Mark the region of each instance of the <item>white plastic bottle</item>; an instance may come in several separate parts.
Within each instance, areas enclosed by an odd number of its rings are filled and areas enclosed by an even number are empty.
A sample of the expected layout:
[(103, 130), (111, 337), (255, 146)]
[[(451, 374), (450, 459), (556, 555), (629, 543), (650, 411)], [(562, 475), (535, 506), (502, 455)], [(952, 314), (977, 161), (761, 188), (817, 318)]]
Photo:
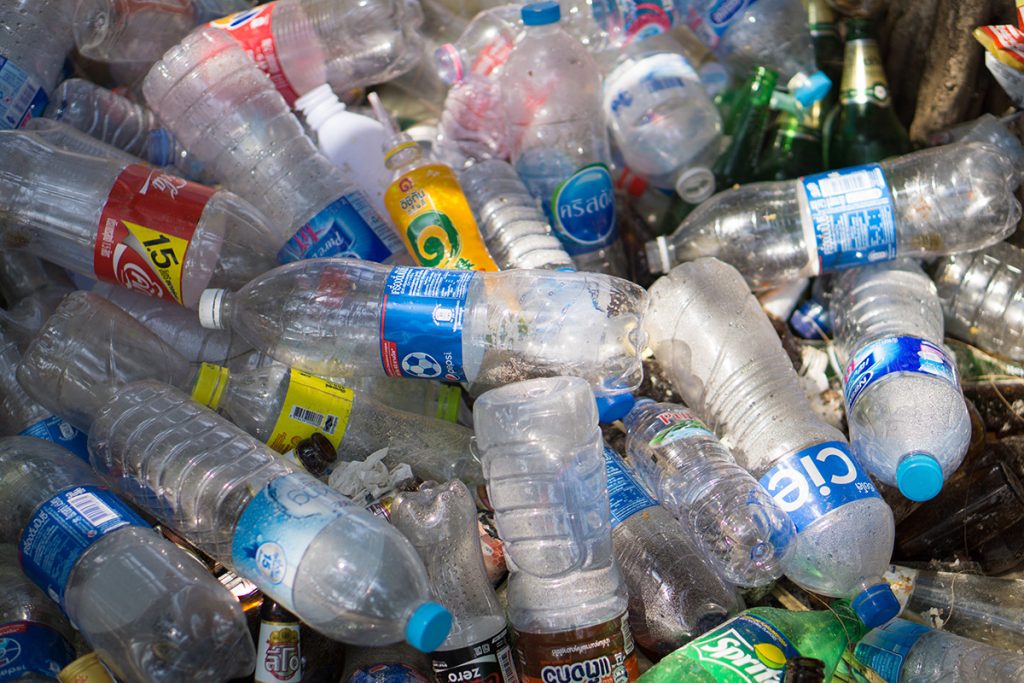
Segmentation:
[(943, 346), (943, 313), (934, 285), (914, 260), (902, 260), (845, 271), (834, 278), (830, 308), (840, 364), (844, 369), (844, 391), (851, 446), (866, 470), (887, 485), (896, 486), (909, 500), (920, 501), (932, 499), (962, 462), (971, 440), (971, 422), (961, 390), (955, 363)]
[(0, 521), (0, 540), (18, 543), (21, 568), (58, 604), (87, 641), (124, 683), (170, 683), (183, 680), (224, 680), (252, 672), (256, 655), (240, 604), (204, 567), (153, 530), (139, 516), (101, 484), (87, 465), (69, 453), (46, 441), (23, 437), (0, 439), (0, 503), (7, 512)]
[(816, 593), (851, 599), (853, 609), (869, 628), (886, 622), (898, 613), (899, 604), (882, 575), (888, 567), (894, 540), (893, 514), (850, 450), (844, 435), (821, 420), (813, 411), (773, 327), (737, 270), (719, 261), (707, 258), (678, 266), (651, 286), (652, 307), (643, 324), (656, 358), (687, 405), (718, 431), (741, 465), (755, 477), (793, 521), (797, 532), (796, 547), (784, 562), (784, 570), (791, 580)]
[(41, 116), (47, 105), (50, 93), (57, 84), (66, 56), (74, 46), (67, 0), (10, 0), (0, 5), (0, 82), (4, 83), (0, 105), (0, 130), (20, 128), (29, 118)]

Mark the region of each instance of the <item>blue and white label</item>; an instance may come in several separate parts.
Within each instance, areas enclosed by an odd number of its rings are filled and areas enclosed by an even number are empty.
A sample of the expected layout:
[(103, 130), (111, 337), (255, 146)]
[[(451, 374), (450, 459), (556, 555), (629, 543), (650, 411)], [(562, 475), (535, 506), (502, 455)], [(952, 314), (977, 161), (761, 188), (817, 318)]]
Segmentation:
[(791, 517), (798, 533), (818, 519), (841, 506), (864, 499), (881, 497), (875, 486), (852, 454), (848, 445), (844, 442), (834, 441), (817, 444), (783, 458), (760, 479), (760, 483), (773, 498), (778, 506)]
[(51, 416), (35, 423), (19, 433), (19, 436), (29, 436), (49, 441), (68, 450), (78, 457), (87, 462), (89, 461), (89, 454), (87, 446), (88, 436), (57, 416)]
[(856, 646), (854, 656), (859, 662), (875, 671), (881, 678), (889, 683), (898, 683), (906, 656), (920, 637), (932, 629), (900, 619), (896, 619), (887, 625), (870, 631)]
[(846, 367), (844, 379), (844, 395), (848, 411), (852, 409), (858, 399), (869, 386), (888, 375), (903, 372), (935, 376), (958, 387), (958, 378), (955, 365), (943, 349), (934, 343), (915, 337), (890, 337), (872, 342), (856, 353)]
[(709, 430), (705, 424), (689, 412), (677, 411), (666, 411), (654, 416), (658, 421), (667, 426), (655, 434), (649, 441), (649, 446), (653, 448), (664, 446), (683, 439), (692, 438), (715, 438), (714, 434)]
[(40, 623), (28, 621), (18, 621), (0, 625), (0, 682), (14, 681), (30, 674), (37, 674), (44, 677), (56, 679), (59, 672), (74, 660), (75, 651), (65, 638), (53, 629)]
[(576, 255), (597, 250), (614, 242), (617, 237), (614, 192), (611, 176), (605, 164), (592, 164), (577, 171), (554, 191), (551, 202), (552, 223), (558, 236), (570, 255)]
[(476, 272), (399, 266), (392, 269), (387, 278), (381, 299), (381, 357), (384, 370), (388, 376), (444, 380), (455, 382), (468, 381), (463, 365), (462, 334), (468, 292)]
[(354, 191), (335, 200), (299, 229), (291, 239), (282, 247), (277, 256), (280, 263), (288, 263), (300, 260), (329, 257), (345, 257), (377, 262), (381, 262), (404, 248), (399, 237), (381, 218), (360, 191)]
[(817, 255), (811, 257), (812, 264), (817, 261), (818, 273), (822, 273), (896, 259), (897, 245), (894, 207), (890, 188), (881, 166), (877, 164), (871, 164), (802, 177), (798, 194), (808, 251)]
[(738, 20), (757, 0), (694, 0), (689, 7), (686, 22), (690, 29), (712, 50), (719, 44), (722, 36), (734, 22)]
[(381, 663), (357, 669), (349, 677), (345, 683), (430, 683), (426, 677), (410, 666), (403, 663)]
[(352, 503), (307, 473), (293, 473), (272, 480), (247, 505), (239, 520), (232, 543), (232, 559), (237, 573), (256, 584), (289, 611), (295, 611), (293, 589), (298, 566), (310, 545), (321, 530), (341, 516), (347, 514)]
[(0, 130), (21, 128), (30, 118), (41, 117), (49, 101), (47, 94), (40, 84), (25, 71), (4, 56), (0, 54)]
[(19, 545), (19, 553), (23, 572), (63, 607), (68, 579), (75, 565), (87, 548), (104, 536), (126, 526), (150, 527), (143, 519), (107, 490), (92, 486), (79, 486), (62, 491), (38, 507), (23, 530)]
[(607, 478), (607, 486), (611, 515), (611, 521), (613, 528), (617, 526), (635, 514), (658, 504), (649, 494), (617, 453), (605, 446), (604, 450), (605, 466)]

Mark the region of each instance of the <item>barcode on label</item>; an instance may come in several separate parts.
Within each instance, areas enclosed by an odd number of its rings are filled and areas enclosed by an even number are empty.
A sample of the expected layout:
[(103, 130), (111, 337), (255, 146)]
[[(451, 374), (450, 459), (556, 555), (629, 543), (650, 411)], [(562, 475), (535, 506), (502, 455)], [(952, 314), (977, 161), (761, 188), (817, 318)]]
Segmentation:
[(510, 648), (506, 647), (498, 650), (496, 657), (504, 679), (505, 683), (518, 683), (518, 677), (513, 662)]
[(96, 495), (87, 492), (67, 497), (68, 504), (88, 521), (93, 526), (100, 526), (110, 521), (118, 519), (119, 515), (95, 496)]
[(339, 419), (336, 415), (326, 415), (297, 405), (293, 405), (290, 415), (291, 419), (295, 420), (314, 427), (328, 434), (332, 434), (335, 432)]
[(842, 175), (823, 178), (819, 181), (819, 185), (822, 195), (827, 197), (854, 192), (871, 188), (875, 186), (874, 175), (873, 171), (859, 171), (846, 175)]

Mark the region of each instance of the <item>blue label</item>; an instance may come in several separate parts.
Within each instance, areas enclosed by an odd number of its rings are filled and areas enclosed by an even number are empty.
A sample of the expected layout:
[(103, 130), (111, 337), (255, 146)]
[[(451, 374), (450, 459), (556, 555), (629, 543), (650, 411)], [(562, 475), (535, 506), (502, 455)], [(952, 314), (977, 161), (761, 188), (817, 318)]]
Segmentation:
[(606, 166), (602, 164), (594, 164), (580, 169), (554, 191), (551, 202), (552, 222), (558, 236), (562, 241), (568, 253), (574, 255), (590, 252), (613, 243), (617, 237), (614, 192), (611, 176)]
[(799, 196), (809, 213), (805, 220), (809, 219), (817, 249), (820, 273), (896, 259), (897, 249), (893, 201), (888, 183), (880, 164), (872, 164), (808, 176), (800, 179), (802, 191)]
[(658, 505), (657, 501), (649, 495), (617, 453), (605, 446), (604, 450), (605, 466), (607, 477), (607, 488), (610, 506), (612, 527), (617, 526), (633, 515), (645, 509)]
[(292, 238), (282, 247), (277, 256), (280, 263), (288, 263), (300, 260), (328, 257), (344, 257), (381, 262), (403, 248), (400, 238), (380, 218), (360, 191), (354, 191), (335, 200), (298, 230)]
[(41, 117), (49, 101), (48, 96), (39, 83), (26, 72), (0, 54), (0, 130), (21, 128), (31, 117)]
[(792, 328), (804, 339), (822, 339), (822, 334), (831, 335), (831, 319), (828, 309), (817, 301), (812, 299), (807, 301), (792, 313), (789, 321)]
[(22, 431), (18, 435), (33, 437), (49, 441), (63, 447), (85, 461), (89, 462), (89, 454), (87, 446), (88, 436), (57, 416), (51, 416), (34, 424)]
[(232, 559), (237, 574), (255, 583), (288, 610), (295, 611), (293, 589), (297, 569), (306, 551), (319, 532), (343, 514), (352, 503), (307, 473), (293, 473), (270, 481), (247, 505), (238, 522), (232, 544)]
[(862, 664), (870, 668), (889, 683), (898, 683), (903, 664), (908, 653), (920, 637), (932, 629), (900, 619), (896, 619), (887, 625), (870, 631), (856, 646), (854, 656)]
[(346, 683), (430, 683), (425, 676), (406, 664), (400, 663), (382, 663), (357, 669), (347, 679)]
[(382, 295), (381, 308), (381, 357), (384, 370), (390, 376), (429, 379), (442, 379), (455, 382), (468, 380), (463, 367), (462, 336), (466, 299), (476, 271), (456, 271), (401, 266), (393, 268), (388, 275)]
[(714, 49), (720, 41), (721, 37), (738, 18), (758, 0), (696, 0), (690, 4), (686, 21), (691, 30), (710, 48)]
[(17, 680), (28, 674), (35, 674), (56, 679), (59, 672), (74, 660), (75, 649), (57, 632), (45, 625), (28, 621), (19, 621), (0, 625), (0, 682)]
[(175, 146), (175, 141), (170, 132), (163, 128), (150, 130), (148, 137), (147, 151), (148, 161), (155, 166), (161, 167), (170, 165), (174, 160), (172, 155), (172, 151)]
[(105, 535), (128, 525), (150, 528), (145, 521), (107, 490), (92, 486), (79, 486), (62, 491), (36, 509), (22, 533), (19, 545), (19, 553), (23, 572), (63, 607), (67, 581), (76, 563), (87, 548)]
[(872, 342), (856, 353), (846, 366), (844, 395), (848, 410), (852, 409), (858, 399), (871, 384), (892, 373), (905, 372), (931, 375), (942, 379), (958, 387), (957, 373), (954, 363), (939, 346), (923, 339), (912, 337), (891, 337)]
[(880, 498), (878, 491), (853, 455), (845, 442), (835, 441), (820, 443), (780, 459), (760, 480), (760, 484), (765, 488), (782, 510), (789, 514), (798, 532), (831, 511), (849, 503), (868, 498)]
[(687, 645), (681, 651), (686, 657), (698, 661), (704, 669), (712, 675), (713, 680), (730, 681), (748, 681), (760, 683), (779, 683), (782, 679), (787, 660), (801, 655), (791, 641), (771, 623), (755, 614), (743, 614), (725, 623)]

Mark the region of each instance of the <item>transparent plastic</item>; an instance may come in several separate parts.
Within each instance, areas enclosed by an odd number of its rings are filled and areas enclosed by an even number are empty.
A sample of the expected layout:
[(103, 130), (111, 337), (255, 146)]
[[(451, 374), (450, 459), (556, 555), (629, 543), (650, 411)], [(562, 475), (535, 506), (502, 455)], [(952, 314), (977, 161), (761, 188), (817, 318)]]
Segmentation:
[(124, 164), (137, 164), (146, 163), (142, 159), (103, 142), (65, 123), (48, 118), (33, 118), (21, 130), (29, 131), (52, 146), (67, 151), (88, 156), (105, 158), (118, 161)]
[(446, 96), (438, 127), (438, 134), (432, 148), (432, 155), (457, 169), (464, 168), (475, 162), (507, 158), (509, 154), (505, 125), (505, 115), (501, 92), (496, 78), (485, 78), (475, 74), (471, 74), (450, 87)]
[(0, 331), (0, 436), (15, 436), (34, 424), (51, 416), (48, 410), (30, 397), (22, 388), (16, 376), (16, 370), (21, 358), (17, 345)]
[(999, 148), (1012, 162), (1013, 167), (1019, 174), (1024, 173), (1024, 146), (1016, 135), (1006, 126), (1019, 115), (1013, 114), (1003, 119), (997, 118), (991, 114), (986, 113), (976, 119), (963, 123), (935, 134), (929, 137), (929, 144), (948, 144), (956, 142), (983, 142)]
[(452, 86), (472, 75), (488, 78), (499, 75), (518, 36), (522, 31), (519, 5), (510, 4), (490, 7), (476, 14), (454, 42), (442, 45), (434, 52), (434, 62), (438, 75), (446, 85)]
[(0, 310), (0, 330), (16, 343), (20, 349), (25, 348), (46, 319), (50, 316), (65, 295), (74, 288), (65, 271), (57, 266), (47, 263), (25, 252), (0, 250), (0, 292), (7, 307)]
[[(0, 54), (34, 79), (47, 94), (51, 93), (58, 82), (66, 57), (74, 46), (70, 17), (67, 0), (8, 0), (0, 5)], [(8, 127), (7, 122), (0, 122), (0, 128)]]

